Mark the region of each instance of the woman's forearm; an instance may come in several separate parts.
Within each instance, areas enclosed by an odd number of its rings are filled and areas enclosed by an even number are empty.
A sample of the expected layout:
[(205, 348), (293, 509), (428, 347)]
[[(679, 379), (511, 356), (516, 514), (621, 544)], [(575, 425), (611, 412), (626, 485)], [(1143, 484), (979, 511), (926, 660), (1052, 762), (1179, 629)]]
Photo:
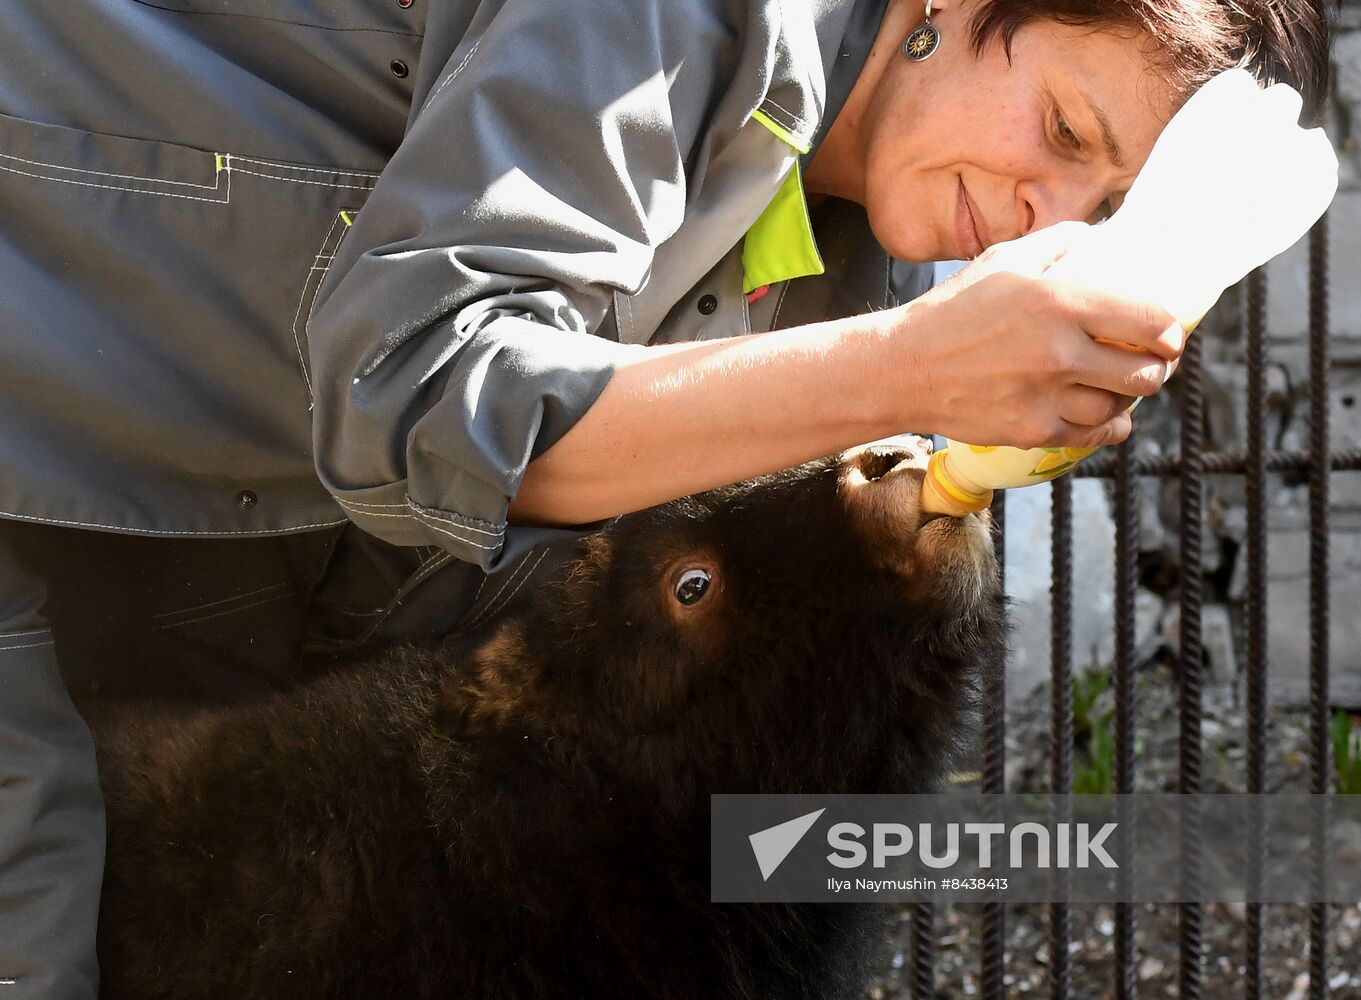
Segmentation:
[(773, 333), (655, 348), (618, 370), (594, 404), (569, 432), (529, 465), (510, 517), (519, 523), (582, 524), (784, 468), (852, 446), (903, 431), (933, 432), (980, 444), (1091, 447), (1118, 442), (1129, 433), (1131, 397), (1152, 395), (1161, 387), (1185, 344), (1185, 334), (1164, 309), (1096, 290), (1051, 283), (1040, 275), (1085, 225), (1057, 226), (994, 248), (946, 283), (900, 308)]
[(906, 400), (892, 400), (893, 311), (772, 333), (654, 348), (617, 371), (591, 408), (564, 437), (531, 463), (510, 509), (513, 523), (578, 524), (633, 511), (685, 495), (781, 469), (869, 440), (910, 429)]

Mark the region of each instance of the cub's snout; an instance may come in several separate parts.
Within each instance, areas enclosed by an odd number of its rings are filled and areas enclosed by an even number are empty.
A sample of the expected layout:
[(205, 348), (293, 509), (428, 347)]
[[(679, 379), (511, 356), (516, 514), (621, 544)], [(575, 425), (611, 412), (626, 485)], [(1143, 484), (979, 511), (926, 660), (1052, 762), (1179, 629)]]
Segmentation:
[(931, 445), (926, 439), (905, 436), (845, 451), (838, 460), (839, 486), (857, 533), (878, 564), (920, 583), (929, 578), (955, 599), (972, 602), (989, 592), (996, 571), (989, 513), (960, 518), (944, 517), (922, 512), (920, 501)]

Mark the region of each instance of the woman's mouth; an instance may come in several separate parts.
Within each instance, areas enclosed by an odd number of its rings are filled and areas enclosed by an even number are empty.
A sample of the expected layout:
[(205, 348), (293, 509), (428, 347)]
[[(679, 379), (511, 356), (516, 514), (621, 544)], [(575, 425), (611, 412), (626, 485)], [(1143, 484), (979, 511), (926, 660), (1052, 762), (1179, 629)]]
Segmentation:
[(985, 247), (979, 232), (977, 221), (961, 178), (958, 183), (958, 190), (955, 225), (957, 244), (961, 259), (973, 259), (983, 252)]

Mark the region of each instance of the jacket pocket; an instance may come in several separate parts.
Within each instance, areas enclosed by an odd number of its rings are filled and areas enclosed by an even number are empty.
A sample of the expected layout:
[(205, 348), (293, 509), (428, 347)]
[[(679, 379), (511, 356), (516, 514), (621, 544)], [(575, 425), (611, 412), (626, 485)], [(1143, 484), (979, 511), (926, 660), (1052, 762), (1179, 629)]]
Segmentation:
[[(178, 488), (198, 497), (202, 515), (203, 485), (222, 490), (220, 499), (231, 509), (242, 484), (288, 483), (295, 512), (304, 493), (319, 492), (311, 462), (310, 395), (304, 327), (318, 286), (345, 231), (378, 177), (371, 172), (278, 161), (155, 141), (81, 131), (0, 115), (0, 329), (0, 371), (23, 372), (24, 379), (0, 377), (0, 426), (38, 426), (50, 449), (71, 459), (63, 466), (88, 478), (114, 466), (99, 486), (116, 491), (125, 509), (174, 508)], [(78, 495), (89, 482), (48, 482), (45, 490)], [(273, 515), (261, 509), (252, 523), (269, 529)]]
[(229, 191), (223, 180), (221, 160), (210, 153), (176, 145), (87, 132), (0, 115), (0, 171), (22, 178), (99, 189), (222, 204), (229, 202)]

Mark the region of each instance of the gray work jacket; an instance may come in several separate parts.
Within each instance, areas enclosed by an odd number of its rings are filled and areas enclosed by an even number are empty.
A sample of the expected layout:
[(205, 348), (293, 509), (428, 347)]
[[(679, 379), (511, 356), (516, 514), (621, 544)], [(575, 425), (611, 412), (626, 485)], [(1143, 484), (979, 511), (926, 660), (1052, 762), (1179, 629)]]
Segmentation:
[[(854, 207), (831, 202), (814, 221), (827, 274), (785, 283), (784, 262), (744, 260), (744, 234), (766, 220), (774, 201), (808, 218), (801, 197), (777, 199), (826, 118), (829, 78), (845, 97), (881, 15), (885, 0), (411, 0), (11, 0), (0, 23), (0, 516), (134, 533), (227, 536), (296, 532), (351, 521), (396, 545), (438, 545), (463, 560), (494, 570), (559, 531), (506, 526), (506, 510), (528, 462), (562, 436), (595, 400), (619, 362), (646, 344), (785, 326), (894, 304), (896, 274)], [(777, 290), (748, 306), (754, 272)]]

